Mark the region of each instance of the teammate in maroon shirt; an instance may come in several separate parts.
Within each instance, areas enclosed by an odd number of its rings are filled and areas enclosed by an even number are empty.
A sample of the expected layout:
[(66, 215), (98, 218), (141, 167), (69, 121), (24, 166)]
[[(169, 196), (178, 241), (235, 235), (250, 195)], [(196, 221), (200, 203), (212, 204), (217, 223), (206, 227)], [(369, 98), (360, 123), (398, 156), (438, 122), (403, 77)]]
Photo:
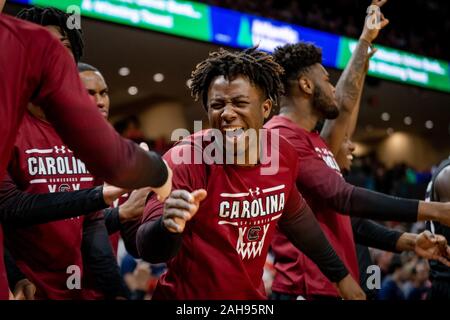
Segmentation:
[[(314, 212), (328, 238), (354, 277), (358, 276), (358, 269), (351, 226), (349, 217), (337, 213), (380, 220), (412, 221), (423, 220), (439, 220), (446, 224), (450, 223), (450, 204), (442, 204), (436, 203), (428, 204), (414, 200), (408, 200), (391, 197), (352, 186), (346, 183), (342, 177), (331, 150), (319, 134), (313, 131), (320, 119), (335, 119), (339, 114), (338, 104), (336, 100), (334, 88), (329, 81), (328, 74), (321, 64), (321, 54), (319, 49), (310, 44), (300, 43), (279, 48), (274, 52), (275, 60), (285, 68), (283, 79), (287, 93), (281, 100), (280, 116), (276, 116), (267, 123), (265, 127), (279, 129), (281, 134), (297, 149), (299, 165), (302, 168), (297, 178), (297, 185)], [(277, 258), (275, 265), (277, 272), (273, 285), (273, 291), (294, 296), (302, 295), (308, 297), (338, 296), (336, 290), (311, 261), (294, 248), (280, 232), (275, 237), (273, 248)], [(340, 128), (341, 140), (337, 139), (341, 144), (351, 115), (347, 111), (343, 111), (346, 119)], [(356, 50), (367, 56), (368, 40), (362, 37)], [(357, 99), (359, 91), (354, 89), (350, 91), (351, 99)], [(357, 64), (364, 68), (366, 59)], [(346, 96), (341, 86), (339, 95)], [(362, 79), (351, 74), (351, 79)], [(337, 118), (334, 124), (338, 124), (341, 119)]]
[[(194, 97), (201, 100), (208, 113), (209, 122), (213, 130), (201, 131), (186, 138), (166, 153), (164, 157), (169, 163), (175, 163), (173, 180), (174, 190), (163, 206), (152, 197), (147, 204), (142, 225), (138, 228), (137, 245), (142, 258), (151, 262), (168, 261), (168, 272), (161, 277), (153, 297), (158, 299), (266, 299), (262, 280), (263, 267), (271, 240), (277, 226), (300, 248), (309, 255), (338, 287), (343, 297), (350, 299), (364, 299), (364, 294), (337, 257), (319, 227), (312, 213), (295, 186), (295, 175), (297, 168), (296, 154), (287, 141), (279, 137), (275, 132), (267, 131), (265, 143), (253, 145), (247, 135), (249, 131), (262, 129), (264, 119), (268, 118), (282, 88), (279, 77), (281, 69), (270, 56), (255, 49), (250, 49), (243, 52), (231, 52), (224, 50), (211, 53), (209, 58), (197, 65), (192, 74), (191, 90)], [(273, 164), (276, 155), (279, 155), (278, 171), (266, 176), (261, 173)], [(263, 161), (260, 153), (270, 150), (270, 161)], [(233, 161), (221, 164), (221, 158), (224, 154)], [(236, 164), (236, 158), (243, 155), (246, 161)], [(231, 151), (223, 148), (227, 143), (235, 148)], [(202, 160), (191, 162), (199, 156), (205, 155)], [(254, 155), (259, 156), (255, 162), (250, 161)], [(212, 147), (218, 148), (208, 157)], [(244, 142), (244, 146), (236, 147), (237, 143)], [(180, 156), (188, 160), (180, 163)], [(210, 140), (219, 133), (215, 140)]]
[[(90, 101), (81, 83), (73, 60), (58, 40), (56, 40), (42, 27), (0, 14), (0, 46), (2, 50), (0, 57), (0, 72), (3, 80), (0, 86), (0, 117), (2, 121), (0, 128), (0, 178), (3, 178), (17, 133), (28, 102), (32, 100), (35, 104), (44, 106), (46, 115), (66, 144), (76, 152), (78, 157), (84, 161), (92, 173), (116, 185), (129, 188), (150, 186), (164, 198), (171, 190), (170, 179), (166, 165), (157, 154), (142, 151), (132, 143), (121, 139), (111, 126), (105, 122)], [(0, 299), (8, 299), (8, 289), (3, 261), (3, 246), (0, 246)], [(5, 1), (0, 1), (0, 6), (2, 9)], [(0, 229), (0, 243), (3, 237)]]
[[(142, 188), (125, 194), (115, 201), (111, 209), (104, 211), (105, 215), (105, 221), (110, 237), (111, 244), (116, 255), (117, 255), (118, 245), (120, 237), (122, 236), (127, 251), (136, 256), (135, 239), (134, 235), (137, 227), (135, 221), (140, 220), (142, 216), (146, 199), (150, 190), (147, 188)], [(78, 70), (82, 81), (90, 97), (93, 101), (104, 118), (107, 119), (109, 115), (110, 104), (109, 91), (107, 84), (103, 76), (99, 70), (91, 65), (84, 63), (78, 63)], [(148, 150), (148, 146), (144, 143), (140, 145), (146, 150)]]

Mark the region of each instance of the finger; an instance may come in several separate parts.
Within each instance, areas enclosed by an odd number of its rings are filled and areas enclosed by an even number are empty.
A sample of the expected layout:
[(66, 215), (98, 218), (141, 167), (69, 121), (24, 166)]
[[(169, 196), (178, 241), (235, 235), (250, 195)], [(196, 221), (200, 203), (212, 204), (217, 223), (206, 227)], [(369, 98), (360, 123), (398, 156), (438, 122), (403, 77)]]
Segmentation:
[(372, 3), (374, 5), (379, 6), (377, 7), (381, 7), (388, 1), (386, 0), (373, 0)]
[(190, 212), (195, 210), (196, 206), (187, 202), (183, 199), (180, 199), (168, 198), (165, 203), (165, 208), (169, 209), (170, 208), (181, 209), (186, 210)]
[(382, 29), (388, 25), (389, 23), (389, 19), (383, 19), (381, 22), (381, 27)]
[(421, 234), (426, 240), (430, 241), (434, 241), (436, 239), (435, 235), (430, 232), (431, 231), (426, 230), (421, 233)]
[(177, 198), (182, 199), (190, 203), (192, 203), (194, 202), (194, 198), (192, 197), (191, 193), (186, 190), (175, 190), (171, 193), (170, 197), (173, 198)]
[(202, 201), (206, 198), (207, 194), (207, 191), (203, 189), (199, 189), (194, 191), (190, 194), (193, 196), (195, 202), (198, 203)]
[(143, 187), (145, 188), (142, 188), (135, 190), (137, 193), (143, 194), (147, 194), (152, 191), (151, 187)]
[(149, 151), (149, 147), (148, 147), (147, 143), (143, 142), (142, 141), (139, 145), (141, 149), (146, 150), (144, 151)]
[(372, 58), (378, 50), (377, 48), (373, 47), (371, 47), (371, 51), (369, 53), (369, 58)]
[(440, 235), (435, 235), (434, 238), (439, 245), (443, 245), (447, 246), (447, 240), (444, 236)]
[(34, 298), (36, 289), (34, 288), (36, 287), (27, 286), (25, 289), (25, 299), (28, 300), (35, 300)]
[(164, 212), (164, 219), (172, 219), (177, 218), (182, 219), (186, 221), (190, 220), (191, 216), (191, 214), (190, 212), (185, 210), (175, 209), (172, 208), (165, 211)]
[(434, 260), (437, 260), (448, 267), (450, 267), (450, 260), (447, 259), (443, 257), (436, 257), (438, 258)]
[(168, 219), (163, 221), (165, 227), (170, 231), (176, 233), (181, 233), (183, 231), (181, 227), (181, 226), (178, 225), (175, 221), (171, 219)]

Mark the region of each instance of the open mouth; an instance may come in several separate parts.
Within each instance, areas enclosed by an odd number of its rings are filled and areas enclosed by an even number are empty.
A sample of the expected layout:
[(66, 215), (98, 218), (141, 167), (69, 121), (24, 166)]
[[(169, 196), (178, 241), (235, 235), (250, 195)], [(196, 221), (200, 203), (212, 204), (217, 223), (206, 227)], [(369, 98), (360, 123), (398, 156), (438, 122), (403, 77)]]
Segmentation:
[(226, 138), (238, 138), (246, 131), (241, 127), (224, 127), (226, 128), (222, 128), (222, 132), (225, 134)]

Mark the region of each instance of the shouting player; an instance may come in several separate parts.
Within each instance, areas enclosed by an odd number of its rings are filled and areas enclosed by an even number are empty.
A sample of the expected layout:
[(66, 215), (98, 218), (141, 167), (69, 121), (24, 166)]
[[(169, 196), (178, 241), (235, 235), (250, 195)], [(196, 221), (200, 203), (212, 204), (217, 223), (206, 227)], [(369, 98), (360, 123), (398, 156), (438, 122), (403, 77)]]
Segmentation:
[[(253, 145), (248, 133), (256, 129), (257, 138), (262, 139), (263, 133), (259, 132), (282, 91), (282, 85), (279, 78), (282, 70), (269, 55), (253, 48), (242, 52), (230, 52), (226, 50), (211, 53), (209, 57), (197, 65), (191, 76), (191, 90), (194, 97), (200, 99), (208, 114), (209, 123), (213, 129), (200, 132), (186, 138), (166, 153), (164, 157), (169, 163), (175, 163), (173, 179), (174, 190), (163, 206), (153, 197), (147, 203), (142, 224), (137, 232), (137, 245), (142, 258), (151, 262), (168, 261), (168, 271), (161, 278), (153, 295), (154, 299), (265, 299), (262, 277), (264, 263), (273, 234), (277, 225), (296, 246), (306, 252), (336, 286), (343, 297), (349, 299), (364, 299), (364, 293), (347, 271), (324, 236), (308, 206), (295, 187), (295, 175), (297, 168), (297, 155), (288, 142), (273, 132), (265, 130), (267, 140)], [(261, 174), (270, 166), (276, 155), (279, 156), (277, 173), (270, 175)], [(180, 161), (179, 157), (189, 160), (198, 154), (205, 155), (202, 161)], [(263, 161), (262, 155), (270, 149), (271, 161)], [(228, 162), (222, 163), (220, 157), (224, 152)], [(243, 161), (235, 161), (244, 154)], [(218, 146), (215, 152), (208, 152)]]

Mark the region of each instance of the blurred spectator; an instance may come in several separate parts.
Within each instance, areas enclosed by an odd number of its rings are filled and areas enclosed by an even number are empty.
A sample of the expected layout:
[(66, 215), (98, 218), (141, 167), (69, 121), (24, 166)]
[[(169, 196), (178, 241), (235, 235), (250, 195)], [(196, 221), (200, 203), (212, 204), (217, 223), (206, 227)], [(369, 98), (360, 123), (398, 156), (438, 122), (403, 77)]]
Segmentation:
[(145, 137), (140, 128), (140, 123), (137, 117), (133, 115), (116, 122), (114, 125), (114, 127), (118, 133), (122, 136), (126, 138), (134, 141), (138, 143), (145, 141)]
[(131, 300), (150, 300), (155, 289), (160, 276), (165, 270), (165, 264), (158, 264), (152, 265), (146, 262), (140, 260), (136, 261), (131, 255), (128, 254), (124, 256), (121, 265), (121, 272), (125, 282), (131, 294), (130, 293)]
[(388, 272), (389, 275), (384, 279), (382, 283), (381, 288), (378, 294), (378, 300), (405, 300), (405, 296), (401, 288), (401, 287), (407, 276), (406, 274), (399, 255), (394, 255), (391, 260)]
[(426, 300), (428, 292), (431, 286), (429, 279), (429, 266), (427, 262), (423, 260), (418, 261), (413, 270), (411, 282), (411, 287), (409, 291), (407, 291), (407, 300)]

